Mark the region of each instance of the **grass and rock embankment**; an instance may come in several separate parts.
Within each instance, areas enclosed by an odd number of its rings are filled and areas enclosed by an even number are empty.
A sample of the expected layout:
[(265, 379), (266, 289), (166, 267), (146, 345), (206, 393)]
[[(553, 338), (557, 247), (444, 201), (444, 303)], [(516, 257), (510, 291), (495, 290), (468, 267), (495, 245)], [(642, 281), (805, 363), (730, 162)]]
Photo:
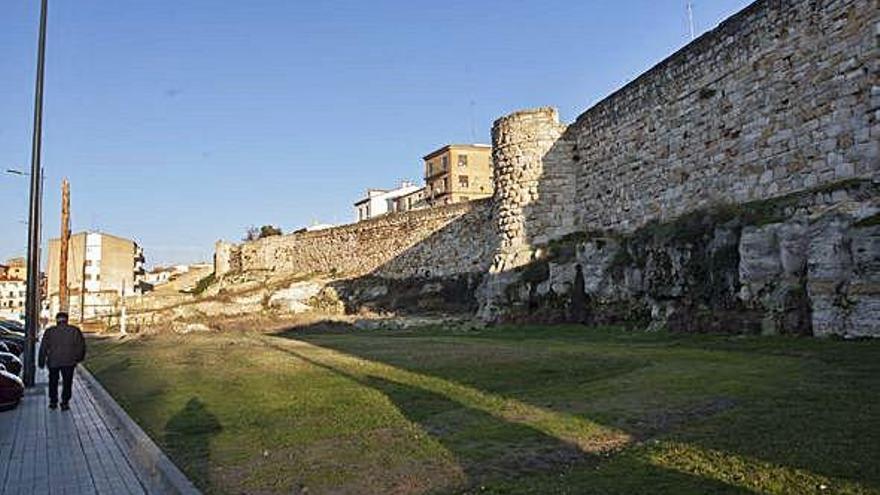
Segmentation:
[(359, 331), (344, 325), (317, 324), (304, 328), (268, 333), (243, 331), (93, 340), (88, 366), (120, 403), (194, 481), (207, 493), (782, 493), (880, 493), (880, 342), (845, 342), (784, 338), (649, 334), (580, 327), (501, 327), (465, 332), (436, 328), (390, 331)]

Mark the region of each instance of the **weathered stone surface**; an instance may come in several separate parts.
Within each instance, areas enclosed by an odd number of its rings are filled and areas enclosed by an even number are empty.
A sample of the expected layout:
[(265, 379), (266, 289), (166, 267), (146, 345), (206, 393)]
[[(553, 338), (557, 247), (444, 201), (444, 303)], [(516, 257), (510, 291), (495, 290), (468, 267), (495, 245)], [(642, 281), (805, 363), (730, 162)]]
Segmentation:
[(271, 309), (275, 309), (294, 314), (312, 311), (313, 309), (309, 303), (311, 299), (318, 295), (324, 287), (323, 284), (307, 281), (293, 283), (288, 287), (274, 292), (268, 299), (268, 305)]
[(487, 269), (494, 248), (493, 241), (495, 228), (491, 215), (491, 204), (486, 199), (436, 208), (387, 215), (359, 223), (324, 230), (269, 237), (235, 246), (218, 241), (215, 256), (215, 271), (223, 276), (234, 275), (239, 272), (260, 271), (283, 274), (321, 274), (339, 276), (360, 276), (371, 274), (392, 278), (453, 276), (465, 273), (483, 272)]
[[(821, 192), (781, 198), (773, 202), (746, 205), (730, 210), (698, 212), (668, 223), (654, 224), (614, 238), (601, 233), (585, 233), (549, 243), (548, 248), (535, 247), (535, 252), (549, 254), (515, 270), (501, 273), (487, 281), (486, 287), (497, 292), (495, 319), (560, 321), (572, 317), (576, 269), (580, 265), (584, 280), (582, 285), (587, 311), (576, 320), (594, 323), (626, 323), (643, 328), (661, 328), (697, 332), (715, 331), (810, 335), (878, 335), (880, 278), (880, 226), (863, 225), (880, 207), (880, 185), (841, 185), (846, 197), (859, 199), (827, 206)], [(777, 218), (795, 204), (803, 212), (782, 222), (764, 223), (767, 218)]]
[(835, 217), (817, 225), (815, 231), (811, 233), (808, 290), (813, 309), (813, 327), (815, 335), (880, 336), (880, 226), (854, 226), (846, 222), (845, 218)]
[[(561, 125), (552, 109), (520, 111), (498, 120), (492, 130), (496, 169), (496, 206), (500, 244), (481, 296), (485, 317), (494, 318), (519, 289), (509, 287), (520, 279), (506, 274), (534, 262), (529, 255), (542, 245), (576, 231), (631, 234), (652, 221), (667, 222), (684, 214), (716, 205), (771, 199), (851, 178), (877, 178), (880, 173), (880, 127), (876, 86), (878, 51), (875, 28), (880, 19), (877, 3), (866, 0), (834, 2), (757, 2), (584, 113), (570, 126)], [(774, 332), (802, 328), (809, 312), (804, 309), (808, 234), (805, 219), (769, 226), (753, 225), (743, 235), (743, 263), (738, 274), (728, 274), (727, 286), (742, 276), (741, 299), (769, 311), (764, 327)], [(621, 278), (602, 282), (600, 263), (583, 263), (585, 284), (593, 290), (601, 283), (610, 289), (603, 297), (627, 293), (636, 298), (644, 291), (655, 315), (679, 312), (673, 305), (697, 285), (683, 277), (699, 251), (683, 246), (649, 250), (640, 265), (620, 268)], [(854, 201), (843, 188), (811, 196), (809, 207), (828, 207)], [(553, 293), (564, 285), (556, 279), (571, 275), (570, 267), (551, 264), (551, 278), (535, 287), (539, 296)], [(781, 219), (792, 219), (804, 213), (795, 209), (779, 212)], [(820, 308), (818, 320), (839, 320)], [(841, 259), (825, 256), (830, 263), (843, 263)], [(820, 270), (840, 270), (831, 265)]]
[[(880, 8), (875, 0), (820, 2), (781, 0), (753, 4), (583, 113), (570, 125), (562, 124), (551, 107), (522, 111), (497, 119), (492, 129), (495, 195), (491, 200), (395, 215), (323, 231), (271, 238), (238, 246), (217, 244), (217, 272), (322, 273), (365, 279), (336, 287), (350, 312), (360, 303), (372, 308), (439, 308), (444, 299), (466, 309), (469, 297), (477, 296), (480, 317), (494, 322), (515, 315), (538, 319), (565, 319), (571, 288), (582, 285), (590, 321), (598, 323), (622, 321), (692, 331), (734, 331), (828, 335), (878, 335), (878, 243), (875, 223), (858, 223), (877, 214), (880, 177), (880, 95), (878, 89)], [(574, 284), (579, 264), (583, 280)]]

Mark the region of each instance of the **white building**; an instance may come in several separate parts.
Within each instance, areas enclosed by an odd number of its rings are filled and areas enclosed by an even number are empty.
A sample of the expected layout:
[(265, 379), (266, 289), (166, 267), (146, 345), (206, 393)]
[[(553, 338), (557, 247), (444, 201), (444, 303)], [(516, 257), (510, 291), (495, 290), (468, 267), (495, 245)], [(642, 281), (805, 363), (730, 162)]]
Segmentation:
[[(86, 318), (108, 314), (115, 311), (115, 302), (123, 295), (132, 295), (141, 292), (145, 261), (143, 250), (135, 241), (100, 232), (79, 232), (71, 235), (67, 257), (67, 280), (69, 311), (73, 317), (81, 318), (84, 312)], [(60, 262), (60, 239), (49, 240), (49, 251), (47, 271), (48, 279), (47, 294), (52, 314), (59, 310)]]
[(144, 282), (153, 286), (161, 285), (170, 281), (173, 274), (173, 269), (159, 268), (158, 269), (154, 269), (146, 273), (143, 278)]
[(24, 312), (26, 295), (26, 281), (22, 280), (8, 279), (0, 279), (0, 318), (7, 319), (17, 320), (21, 319)]
[(405, 196), (417, 191), (421, 188), (409, 181), (403, 181), (399, 187), (391, 190), (373, 189), (367, 189), (366, 197), (354, 203), (356, 221), (361, 221), (380, 216), (388, 213), (397, 211), (396, 204), (396, 199), (402, 196)]

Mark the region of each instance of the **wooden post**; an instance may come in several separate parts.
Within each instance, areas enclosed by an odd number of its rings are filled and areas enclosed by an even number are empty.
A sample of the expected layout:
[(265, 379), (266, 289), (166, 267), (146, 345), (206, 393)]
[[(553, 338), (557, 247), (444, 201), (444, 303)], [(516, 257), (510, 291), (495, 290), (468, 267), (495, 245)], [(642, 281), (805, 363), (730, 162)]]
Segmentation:
[(85, 315), (86, 293), (86, 261), (87, 239), (87, 233), (84, 237), (83, 257), (82, 268), (80, 303), (80, 322), (81, 324), (85, 322)]
[(65, 178), (62, 183), (61, 233), (60, 242), (59, 273), (59, 310), (65, 313), (69, 311), (68, 261), (69, 260), (70, 220), (70, 193), (68, 180)]
[(120, 328), (120, 332), (123, 336), (127, 334), (126, 323), (126, 283), (124, 277), (122, 281), (121, 298), (121, 305)]

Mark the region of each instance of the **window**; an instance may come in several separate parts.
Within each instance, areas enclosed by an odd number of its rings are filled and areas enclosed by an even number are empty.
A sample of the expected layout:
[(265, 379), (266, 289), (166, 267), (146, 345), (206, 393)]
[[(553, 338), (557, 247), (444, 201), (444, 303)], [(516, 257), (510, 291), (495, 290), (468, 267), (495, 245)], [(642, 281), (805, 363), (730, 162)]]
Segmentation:
[(448, 191), (449, 189), (449, 178), (447, 177), (443, 179), (443, 189), (444, 191)]
[(469, 180), (468, 176), (460, 175), (462, 176), (458, 176), (458, 184), (460, 188), (467, 189), (469, 186)]
[(466, 168), (468, 164), (468, 156), (465, 154), (461, 154), (463, 155), (458, 155), (458, 167), (461, 168)]
[(441, 157), (441, 169), (442, 171), (446, 171), (448, 166), (448, 157), (449, 156), (445, 155)]

